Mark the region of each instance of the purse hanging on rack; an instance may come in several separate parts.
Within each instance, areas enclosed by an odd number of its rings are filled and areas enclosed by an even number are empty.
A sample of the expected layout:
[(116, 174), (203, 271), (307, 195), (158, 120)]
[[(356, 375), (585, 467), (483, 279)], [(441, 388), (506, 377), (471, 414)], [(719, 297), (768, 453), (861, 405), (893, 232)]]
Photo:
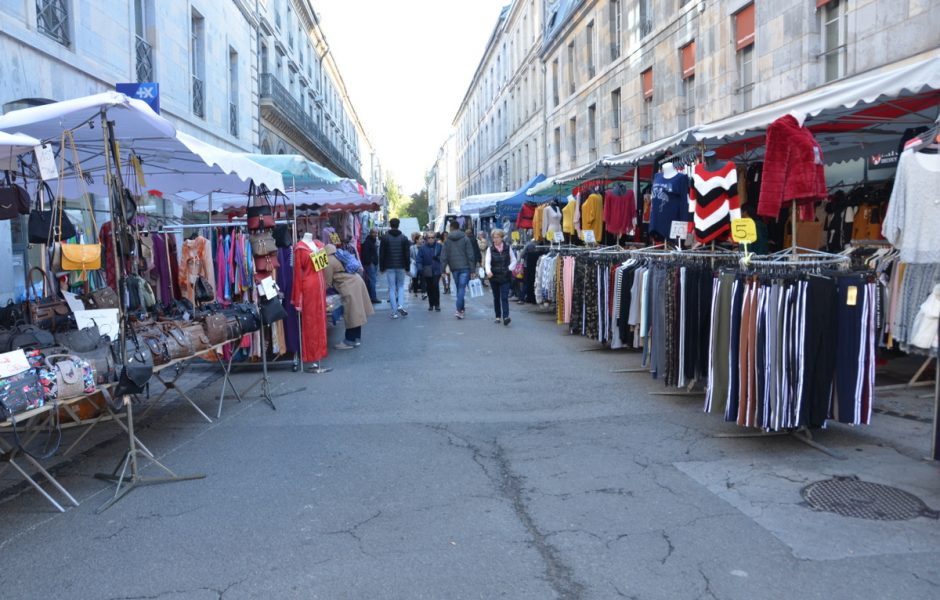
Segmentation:
[(11, 180), (10, 171), (5, 171), (5, 185), (0, 185), (0, 220), (11, 220), (25, 214), (29, 214), (30, 210), (30, 199), (26, 190)]
[(194, 298), (197, 303), (210, 302), (215, 299), (215, 292), (213, 286), (206, 277), (198, 276), (194, 284)]
[[(32, 298), (28, 302), (28, 309), (30, 322), (37, 327), (51, 331), (62, 329), (67, 329), (70, 323), (71, 312), (66, 302), (55, 293), (47, 291), (48, 277), (45, 271), (38, 267), (34, 267), (27, 272), (26, 280), (27, 288), (32, 291)], [(33, 272), (38, 272), (42, 275), (43, 287), (42, 296), (37, 294), (32, 276)]]
[[(91, 270), (97, 270), (101, 268), (101, 244), (96, 242), (89, 244), (63, 244), (60, 230), (57, 251), (60, 255), (60, 271), (78, 271), (84, 273)], [(62, 144), (62, 155), (60, 163), (59, 197), (57, 201), (60, 218), (58, 222), (62, 222), (65, 204), (63, 178), (65, 168), (64, 147), (67, 140), (71, 149), (73, 160), (72, 166), (80, 183), (81, 191), (87, 206), (92, 226), (92, 239), (96, 241), (97, 231), (97, 226), (93, 207), (90, 200), (74, 139), (71, 131), (67, 130), (63, 133)]]
[[(76, 231), (73, 224), (65, 215), (60, 215), (55, 209), (54, 195), (48, 183), (42, 181), (36, 190), (36, 208), (30, 211), (27, 226), (27, 238), (29, 243), (36, 244), (49, 244), (53, 236), (53, 230), (57, 228), (62, 239), (68, 239), (76, 236)], [(52, 208), (40, 210), (38, 206), (44, 193), (53, 203)], [(61, 216), (62, 222), (57, 220)]]
[(253, 181), (250, 185), (248, 197), (248, 204), (246, 208), (247, 224), (249, 230), (268, 229), (273, 227), (275, 222), (272, 206), (267, 196), (267, 192), (265, 188), (256, 186)]
[[(288, 248), (292, 246), (290, 226), (286, 224), (274, 225), (273, 236), (276, 248)], [(278, 191), (275, 191), (275, 217), (277, 213), (277, 200), (279, 196), (282, 200), (282, 204), (284, 208), (284, 218), (288, 218), (289, 210), (286, 201), (286, 195), (282, 194)]]

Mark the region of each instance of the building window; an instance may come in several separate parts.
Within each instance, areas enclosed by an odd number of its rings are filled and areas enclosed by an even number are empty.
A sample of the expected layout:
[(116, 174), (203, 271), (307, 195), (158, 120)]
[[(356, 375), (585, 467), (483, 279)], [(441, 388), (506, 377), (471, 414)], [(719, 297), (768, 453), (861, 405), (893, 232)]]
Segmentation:
[(532, 84), (535, 90), (531, 95), (532, 101), (532, 109), (533, 113), (537, 111), (538, 107), (539, 93), (540, 87), (538, 83), (536, 69), (534, 65), (531, 69), (531, 78)]
[(238, 93), (239, 89), (238, 82), (238, 54), (235, 50), (230, 48), (229, 53), (229, 132), (234, 137), (238, 137), (239, 133), (238, 102)]
[(596, 73), (595, 64), (594, 41), (595, 43), (594, 29), (595, 29), (593, 20), (586, 26), (586, 42), (587, 60), (588, 78), (590, 79), (594, 77)]
[(611, 0), (610, 5), (610, 36), (611, 42), (610, 49), (611, 49), (610, 56), (612, 62), (620, 57), (622, 49), (622, 4), (621, 0)]
[(641, 83), (643, 96), (645, 100), (651, 100), (653, 95), (653, 72), (651, 67), (641, 72)]
[(569, 86), (569, 94), (574, 94), (576, 89), (575, 72), (574, 66), (575, 64), (575, 44), (573, 40), (567, 47), (567, 71)]
[(577, 120), (575, 116), (569, 119), (569, 147), (570, 163), (573, 168), (577, 163)]
[(557, 107), (560, 101), (559, 92), (559, 58), (554, 58), (552, 65), (552, 88), (553, 106)]
[(135, 0), (135, 39), (136, 73), (138, 82), (155, 82), (152, 35), (156, 32), (152, 21), (154, 14), (152, 0)]
[(639, 0), (639, 16), (638, 25), (641, 38), (646, 36), (652, 33), (653, 29), (652, 0)]
[(611, 118), (612, 140), (613, 152), (621, 152), (621, 147), (620, 143), (621, 137), (621, 91), (619, 87), (611, 93)]
[(266, 74), (269, 73), (269, 55), (268, 48), (266, 44), (262, 44), (260, 54), (260, 69), (262, 74)]
[(825, 69), (825, 81), (829, 82), (843, 77), (845, 73), (847, 28), (846, 9), (847, 0), (817, 0), (817, 7), (821, 7), (823, 54)]
[(694, 125), (694, 112), (695, 108), (694, 99), (694, 86), (696, 43), (693, 41), (680, 49), (681, 81), (680, 88), (681, 102), (679, 110), (679, 129), (683, 130)]
[(67, 0), (36, 0), (37, 26), (38, 30), (64, 46), (69, 47), (71, 43), (70, 39), (69, 6)]
[(652, 142), (652, 98), (642, 99), (641, 131), (641, 143), (646, 144)]
[(561, 145), (561, 128), (557, 127), (554, 131), (554, 138), (555, 160), (555, 173), (559, 173), (561, 170), (561, 156), (562, 152)]
[(596, 104), (592, 104), (588, 108), (589, 146), (589, 160), (594, 162), (597, 158), (596, 120)]
[(753, 106), (754, 66), (755, 15), (753, 2), (734, 15), (735, 24), (736, 58), (739, 86), (737, 91), (741, 101), (740, 106), (742, 111), (750, 110)]
[(205, 118), (205, 104), (204, 43), (205, 37), (204, 18), (194, 10), (191, 16), (191, 34), (190, 45), (192, 89), (192, 104), (193, 112), (197, 117)]

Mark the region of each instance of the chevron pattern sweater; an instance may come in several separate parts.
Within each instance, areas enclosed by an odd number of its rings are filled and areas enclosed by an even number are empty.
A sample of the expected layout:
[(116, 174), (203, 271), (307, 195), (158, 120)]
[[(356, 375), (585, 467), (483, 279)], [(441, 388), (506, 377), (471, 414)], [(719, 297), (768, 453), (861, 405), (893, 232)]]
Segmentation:
[(689, 210), (694, 216), (694, 233), (696, 241), (703, 243), (725, 239), (730, 229), (731, 220), (741, 218), (740, 203), (737, 191), (737, 174), (735, 162), (727, 161), (721, 168), (714, 172), (708, 171), (705, 164), (698, 164), (693, 167), (689, 197)]

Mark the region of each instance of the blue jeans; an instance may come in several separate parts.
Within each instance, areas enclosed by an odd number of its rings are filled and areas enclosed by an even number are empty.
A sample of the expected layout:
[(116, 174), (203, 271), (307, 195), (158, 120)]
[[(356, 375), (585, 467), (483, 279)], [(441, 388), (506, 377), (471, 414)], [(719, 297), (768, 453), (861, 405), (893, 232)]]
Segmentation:
[(456, 288), (456, 310), (463, 313), (465, 309), (465, 292), (470, 279), (470, 269), (454, 271), (452, 273)]
[(491, 280), (490, 284), (493, 296), (495, 317), (504, 319), (509, 317), (509, 293), (511, 285), (510, 281), (500, 283)]
[(389, 299), (393, 313), (397, 312), (400, 308), (405, 308), (405, 286), (406, 278), (404, 269), (387, 269), (385, 273), (389, 290)]
[(370, 298), (373, 302), (378, 300), (376, 289), (378, 266), (373, 264), (371, 265), (366, 265), (366, 271), (368, 278), (367, 286)]

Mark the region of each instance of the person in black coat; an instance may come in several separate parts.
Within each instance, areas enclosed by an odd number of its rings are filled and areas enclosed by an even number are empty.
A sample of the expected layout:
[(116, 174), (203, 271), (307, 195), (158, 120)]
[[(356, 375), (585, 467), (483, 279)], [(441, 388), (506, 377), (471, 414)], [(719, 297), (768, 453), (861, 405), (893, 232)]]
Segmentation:
[(396, 320), (399, 316), (407, 316), (408, 312), (405, 308), (406, 297), (405, 290), (406, 274), (410, 269), (411, 262), (410, 253), (410, 241), (399, 229), (400, 222), (398, 218), (393, 218), (389, 220), (390, 229), (382, 238), (379, 249), (379, 270), (386, 275), (389, 289), (390, 301), (392, 310), (391, 317)]
[(361, 261), (367, 276), (367, 287), (372, 304), (381, 303), (377, 297), (376, 288), (379, 260), (379, 250), (378, 229), (372, 228), (362, 244)]

